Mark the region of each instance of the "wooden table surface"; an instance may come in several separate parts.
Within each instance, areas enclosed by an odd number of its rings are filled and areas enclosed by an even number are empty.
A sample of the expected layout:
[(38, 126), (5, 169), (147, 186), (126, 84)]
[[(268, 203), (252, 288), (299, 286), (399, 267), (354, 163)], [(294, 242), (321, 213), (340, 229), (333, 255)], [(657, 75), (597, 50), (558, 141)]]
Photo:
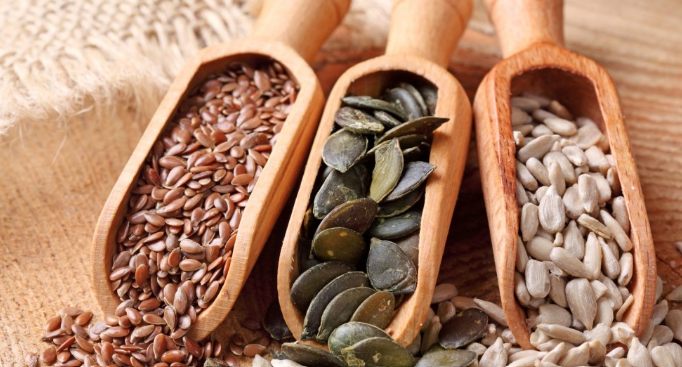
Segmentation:
[[(73, 305), (99, 313), (89, 280), (91, 235), (100, 209), (148, 121), (122, 108), (118, 118), (85, 113), (73, 119), (66, 125), (54, 125), (49, 120), (39, 125), (20, 125), (0, 140), (0, 316), (0, 366), (22, 366), (24, 353), (38, 352), (46, 346), (41, 340), (43, 322), (63, 306)], [(682, 240), (682, 43), (681, 1), (676, 0), (567, 0), (565, 10), (567, 47), (596, 60), (610, 72), (619, 90), (627, 126), (642, 183), (657, 252), (659, 274), (666, 280), (666, 289), (682, 282), (682, 258), (673, 244)], [(440, 273), (441, 280), (455, 283), (462, 294), (497, 301), (497, 286), (475, 153), (472, 146)], [(234, 309), (216, 335), (222, 341), (238, 330), (248, 337), (256, 336), (239, 329), (239, 321), (245, 317), (261, 318), (268, 303), (276, 297), (275, 276), (278, 253), (290, 206), (285, 211)], [(472, 99), (480, 79), (501, 57), (493, 31), (481, 2), (477, 2), (471, 23), (451, 61), (449, 68), (464, 86)], [(325, 90), (329, 91), (337, 77), (351, 65), (384, 52), (379, 49), (323, 51), (316, 59), (315, 68)], [(343, 28), (335, 36), (345, 37)]]

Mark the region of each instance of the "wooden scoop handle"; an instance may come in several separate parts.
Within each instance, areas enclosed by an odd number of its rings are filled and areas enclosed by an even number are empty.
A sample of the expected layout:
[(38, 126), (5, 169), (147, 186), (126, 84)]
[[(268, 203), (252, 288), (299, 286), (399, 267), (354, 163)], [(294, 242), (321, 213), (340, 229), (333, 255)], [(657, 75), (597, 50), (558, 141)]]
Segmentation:
[(455, 47), (466, 27), (472, 12), (472, 0), (395, 0), (392, 10), (389, 35), (386, 50), (386, 55), (415, 55), (432, 61), (442, 66), (446, 66)]
[(489, 15), (493, 23), (505, 58), (539, 43), (550, 43), (563, 46), (564, 42), (563, 25), (563, 0), (485, 0)]
[(321, 46), (344, 17), (350, 5), (350, 0), (266, 0), (257, 22), (253, 33), (254, 37), (282, 42), (295, 49), (309, 64)]

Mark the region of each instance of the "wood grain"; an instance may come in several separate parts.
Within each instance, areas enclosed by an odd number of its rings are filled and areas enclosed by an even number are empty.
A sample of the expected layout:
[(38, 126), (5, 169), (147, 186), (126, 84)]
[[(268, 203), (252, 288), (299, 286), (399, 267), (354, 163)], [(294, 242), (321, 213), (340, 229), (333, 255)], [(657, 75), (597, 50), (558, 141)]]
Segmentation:
[[(64, 125), (56, 125), (48, 121), (39, 126), (20, 125), (0, 140), (0, 277), (0, 366), (22, 367), (25, 352), (38, 352), (47, 345), (40, 341), (44, 321), (64, 305), (75, 305), (96, 311), (99, 307), (90, 286), (90, 241), (97, 217), (112, 187), (139, 140), (149, 120), (126, 109), (124, 104), (118, 116), (99, 116), (86, 112)], [(565, 46), (595, 60), (611, 74), (621, 97), (621, 105), (641, 182), (657, 254), (658, 271), (665, 281), (665, 291), (682, 283), (682, 258), (673, 245), (682, 239), (682, 92), (682, 42), (679, 37), (682, 27), (678, 15), (682, 10), (682, 4), (675, 0), (646, 1), (642, 0), (567, 0), (564, 14), (566, 21)], [(476, 158), (475, 144), (471, 146), (438, 280), (454, 282), (462, 294), (499, 302), (499, 294)], [(291, 205), (285, 209), (233, 309), (215, 335), (222, 341), (237, 331), (250, 338), (257, 336), (239, 327), (239, 320), (245, 317), (261, 318), (269, 302), (276, 299), (276, 267)], [(449, 64), (449, 69), (464, 87), (471, 100), (484, 75), (500, 60), (501, 54), (482, 2), (478, 2), (468, 28)], [(338, 77), (354, 64), (381, 54), (383, 50), (330, 50), (316, 56), (314, 67), (324, 91), (328, 94)]]

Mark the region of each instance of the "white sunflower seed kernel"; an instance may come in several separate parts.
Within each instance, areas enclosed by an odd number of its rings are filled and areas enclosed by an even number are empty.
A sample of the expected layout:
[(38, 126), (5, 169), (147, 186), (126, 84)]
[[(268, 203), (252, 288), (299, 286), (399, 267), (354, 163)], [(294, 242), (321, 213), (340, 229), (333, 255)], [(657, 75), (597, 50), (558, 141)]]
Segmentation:
[(563, 202), (561, 198), (558, 194), (556, 188), (550, 186), (545, 195), (540, 201), (539, 212), (539, 218), (540, 224), (544, 230), (551, 234), (557, 233), (564, 228), (566, 220), (565, 210)]
[(574, 367), (586, 365), (588, 363), (589, 355), (588, 343), (584, 343), (579, 346), (568, 350), (563, 358), (557, 363), (561, 366), (570, 367)]
[(591, 231), (596, 233), (598, 235), (607, 239), (613, 239), (613, 235), (611, 231), (603, 224), (593, 217), (587, 214), (583, 214), (577, 219), (577, 223), (587, 228)]
[(588, 330), (592, 329), (597, 310), (597, 305), (593, 290), (588, 280), (583, 278), (578, 278), (568, 282), (566, 286), (566, 294), (569, 307), (574, 317), (576, 317)]
[(531, 203), (528, 203), (523, 206), (521, 214), (521, 223), (520, 227), (522, 235), (523, 241), (528, 241), (534, 237), (539, 225), (538, 212), (539, 211), (537, 206)]
[(530, 158), (540, 158), (544, 156), (549, 152), (555, 142), (559, 140), (559, 135), (545, 135), (537, 138), (528, 143), (517, 152), (518, 159), (524, 163)]
[(600, 274), (601, 270), (602, 258), (602, 254), (600, 246), (597, 237), (594, 233), (590, 233), (586, 242), (585, 249), (585, 256), (583, 262), (587, 270), (589, 275), (587, 278), (590, 280), (594, 280), (598, 278)]
[(618, 277), (618, 284), (622, 286), (627, 286), (632, 278), (633, 272), (633, 257), (631, 253), (627, 252), (623, 253), (620, 259), (620, 267), (621, 271)]
[(566, 190), (566, 182), (564, 178), (560, 167), (557, 162), (551, 162), (549, 168), (549, 175), (551, 186), (555, 188), (559, 196), (563, 196)]
[(508, 326), (504, 312), (501, 307), (491, 302), (475, 298), (474, 297), (473, 301), (479, 308), (491, 318), (499, 324), (506, 327)]
[(633, 245), (629, 237), (620, 225), (619, 222), (606, 211), (601, 209), (600, 213), (600, 217), (602, 221), (613, 235), (614, 239), (618, 244), (623, 252), (632, 251)]
[(627, 355), (627, 359), (630, 364), (634, 366), (641, 367), (655, 367), (648, 351), (640, 342), (638, 338), (633, 338), (629, 345), (629, 349)]
[(569, 306), (566, 299), (565, 288), (566, 282), (565, 277), (558, 276), (551, 274), (550, 277), (550, 291), (549, 296), (552, 301), (556, 304), (565, 308)]
[(557, 266), (570, 275), (579, 278), (586, 278), (591, 275), (584, 263), (577, 258), (571, 254), (565, 249), (560, 247), (556, 247), (552, 249), (550, 254), (550, 258)]

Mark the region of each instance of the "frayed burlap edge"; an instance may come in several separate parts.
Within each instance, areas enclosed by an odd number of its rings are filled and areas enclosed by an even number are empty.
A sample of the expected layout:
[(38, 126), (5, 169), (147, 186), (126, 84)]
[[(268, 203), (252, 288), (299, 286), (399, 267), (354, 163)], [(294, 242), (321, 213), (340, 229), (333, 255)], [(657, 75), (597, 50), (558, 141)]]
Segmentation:
[[(93, 109), (100, 115), (115, 115), (120, 108), (131, 109), (144, 118), (150, 117), (166, 90), (186, 59), (203, 47), (247, 35), (264, 0), (121, 0), (113, 2), (106, 0), (9, 0), (0, 5), (0, 136), (16, 123), (46, 122), (56, 124), (66, 122), (75, 115)], [(354, 2), (340, 32), (343, 36), (334, 37), (324, 46), (329, 49), (380, 47), (385, 42), (391, 0), (363, 0)]]

